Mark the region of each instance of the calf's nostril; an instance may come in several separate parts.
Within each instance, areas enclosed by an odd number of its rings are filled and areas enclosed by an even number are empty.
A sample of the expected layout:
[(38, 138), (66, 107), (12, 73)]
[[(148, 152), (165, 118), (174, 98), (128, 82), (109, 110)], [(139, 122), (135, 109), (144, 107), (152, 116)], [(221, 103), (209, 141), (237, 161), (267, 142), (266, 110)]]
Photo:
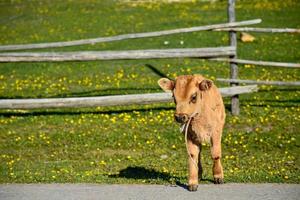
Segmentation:
[(188, 116), (184, 114), (175, 114), (174, 116), (176, 121), (180, 123), (184, 123), (188, 120)]
[(180, 115), (176, 114), (175, 113), (174, 117), (177, 122), (180, 122), (181, 119)]

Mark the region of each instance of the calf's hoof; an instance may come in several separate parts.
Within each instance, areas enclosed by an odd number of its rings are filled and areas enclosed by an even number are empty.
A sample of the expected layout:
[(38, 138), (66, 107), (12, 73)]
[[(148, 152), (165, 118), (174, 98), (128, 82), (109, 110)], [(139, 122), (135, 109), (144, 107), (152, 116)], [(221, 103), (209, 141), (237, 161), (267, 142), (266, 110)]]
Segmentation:
[(198, 185), (188, 185), (188, 190), (191, 191), (197, 191)]
[(223, 178), (214, 178), (214, 184), (223, 184), (224, 182)]

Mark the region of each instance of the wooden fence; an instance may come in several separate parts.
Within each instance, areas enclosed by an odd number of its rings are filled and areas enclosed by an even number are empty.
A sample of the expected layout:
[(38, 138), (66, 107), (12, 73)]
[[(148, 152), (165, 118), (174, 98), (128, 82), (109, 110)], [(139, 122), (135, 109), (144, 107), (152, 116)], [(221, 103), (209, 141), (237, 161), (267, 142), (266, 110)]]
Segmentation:
[[(176, 29), (144, 33), (137, 33), (98, 38), (87, 39), (63, 42), (42, 43), (36, 44), (6, 45), (0, 46), (0, 51), (8, 51), (60, 47), (116, 41), (139, 38), (154, 37), (182, 33), (201, 31), (229, 31), (230, 46), (209, 48), (158, 49), (142, 50), (118, 51), (92, 51), (70, 52), (6, 52), (0, 53), (0, 62), (54, 62), (77, 61), (106, 60), (129, 59), (148, 59), (171, 58), (185, 57), (210, 59), (223, 62), (225, 61), (230, 63), (231, 71), (230, 79), (217, 79), (221, 81), (229, 82), (232, 87), (220, 89), (223, 97), (229, 96), (232, 98), (231, 103), (232, 112), (235, 116), (239, 114), (239, 103), (238, 94), (254, 92), (258, 89), (256, 85), (248, 86), (236, 86), (240, 83), (267, 84), (273, 84), (282, 85), (283, 82), (274, 82), (243, 80), (238, 80), (238, 64), (250, 64), (268, 66), (299, 68), (300, 64), (290, 63), (283, 63), (263, 61), (254, 61), (239, 59), (237, 57), (237, 44), (236, 31), (280, 32), (291, 33), (300, 33), (300, 29), (274, 29), (246, 27), (238, 27), (261, 23), (260, 19), (236, 22), (235, 19), (235, 0), (228, 0), (228, 23), (210, 25)], [(151, 94), (119, 95), (112, 96), (96, 97), (64, 98), (40, 99), (8, 99), (0, 100), (0, 108), (5, 109), (22, 109), (45, 108), (82, 107), (104, 106), (154, 103), (169, 102), (172, 100), (171, 95), (167, 93), (153, 93)], [(299, 82), (288, 83), (294, 85), (299, 85)]]
[(31, 49), (51, 48), (56, 47), (76, 46), (78, 45), (91, 44), (107, 42), (118, 41), (130, 39), (144, 38), (151, 37), (155, 37), (175, 34), (182, 33), (196, 32), (201, 31), (206, 31), (213, 30), (221, 28), (229, 28), (239, 26), (243, 26), (255, 24), (260, 23), (262, 19), (254, 19), (256, 20), (251, 20), (239, 22), (235, 22), (218, 24), (203, 26), (198, 26), (194, 27), (184, 28), (170, 30), (158, 31), (154, 32), (138, 33), (126, 34), (109, 37), (105, 37), (86, 39), (70, 41), (62, 42), (43, 43), (33, 44), (11, 45), (6, 45), (0, 46), (0, 51), (20, 50)]
[[(109, 106), (132, 105), (139, 105), (153, 103), (172, 102), (173, 100), (171, 93), (152, 93), (148, 94), (141, 94), (123, 95), (119, 95), (96, 97), (91, 97), (69, 98), (62, 98), (40, 99), (12, 99), (0, 100), (0, 109), (23, 109), (46, 108), (59, 108), (82, 107)], [(224, 88), (220, 88), (220, 91), (223, 97), (227, 97), (232, 96), (238, 94), (249, 93), (257, 91), (258, 89), (256, 85), (251, 85), (249, 86), (241, 86)]]
[(0, 62), (46, 62), (77, 61), (81, 61), (104, 60), (137, 59), (143, 59), (166, 58), (179, 58), (183, 57), (200, 58), (204, 58), (226, 56), (234, 55), (236, 51), (235, 47), (229, 46), (227, 47), (205, 48), (164, 49), (164, 50), (155, 49), (149, 50), (137, 50), (115, 51), (93, 51), (71, 52), (59, 52), (51, 53), (53, 52), (34, 53), (30, 52), (22, 53), (0, 53)]

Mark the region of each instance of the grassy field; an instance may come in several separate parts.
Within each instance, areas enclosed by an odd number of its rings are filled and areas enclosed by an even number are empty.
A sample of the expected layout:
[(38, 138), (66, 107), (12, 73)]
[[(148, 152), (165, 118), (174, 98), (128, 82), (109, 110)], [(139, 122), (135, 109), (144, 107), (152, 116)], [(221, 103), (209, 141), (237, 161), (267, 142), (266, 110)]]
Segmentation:
[[(187, 174), (187, 156), (183, 137), (179, 132), (179, 126), (173, 121), (174, 104), (153, 104), (155, 105), (80, 109), (22, 110), (0, 110), (0, 183), (36, 183), (64, 182), (77, 183), (81, 182), (100, 183), (145, 183), (166, 184), (185, 183)], [(44, 1), (12, 1), (0, 0), (0, 45), (72, 40), (137, 32), (154, 31), (226, 22), (226, 1), (218, 1), (214, 3), (191, 2), (185, 3), (155, 3), (131, 4), (108, 0)], [(265, 182), (300, 183), (300, 90), (296, 87), (282, 87), (260, 86), (260, 92), (241, 96), (241, 115), (237, 117), (231, 116), (228, 109), (223, 139), (223, 163), (226, 182)], [(160, 77), (158, 71), (172, 78), (182, 74), (202, 74), (213, 80), (217, 77), (229, 77), (229, 64), (193, 59), (161, 59), (155, 60), (47, 63), (0, 63), (0, 99), (16, 98), (68, 97), (160, 92), (157, 81)], [(211, 32), (199, 32), (154, 38), (140, 39), (63, 48), (36, 50), (35, 51), (106, 50), (166, 48), (212, 47), (228, 44), (227, 33)], [(300, 4), (299, 0), (244, 0), (237, 2), (237, 20), (260, 18), (264, 21), (256, 26), (263, 27), (282, 27), (299, 28)], [(300, 62), (300, 36), (295, 34), (274, 34), (252, 33), (257, 39), (252, 43), (238, 43), (238, 56), (247, 59), (294, 62)], [(295, 69), (273, 68), (249, 65), (241, 65), (239, 75), (241, 79), (294, 81), (299, 80), (300, 72)], [(210, 153), (209, 146), (203, 148), (204, 178), (206, 183), (212, 180)], [(215, 82), (218, 87), (228, 86), (223, 83)], [(229, 110), (229, 99), (224, 99)]]

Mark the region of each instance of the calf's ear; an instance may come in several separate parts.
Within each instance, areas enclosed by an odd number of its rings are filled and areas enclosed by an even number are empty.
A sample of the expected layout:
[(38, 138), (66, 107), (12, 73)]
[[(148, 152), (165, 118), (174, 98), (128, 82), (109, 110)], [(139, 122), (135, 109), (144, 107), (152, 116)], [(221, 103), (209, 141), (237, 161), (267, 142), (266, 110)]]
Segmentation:
[(171, 92), (174, 88), (175, 84), (174, 81), (170, 80), (166, 78), (162, 78), (158, 80), (158, 85), (166, 92)]
[(199, 88), (201, 91), (205, 91), (210, 89), (212, 87), (213, 83), (211, 80), (205, 79), (203, 80), (199, 83)]

